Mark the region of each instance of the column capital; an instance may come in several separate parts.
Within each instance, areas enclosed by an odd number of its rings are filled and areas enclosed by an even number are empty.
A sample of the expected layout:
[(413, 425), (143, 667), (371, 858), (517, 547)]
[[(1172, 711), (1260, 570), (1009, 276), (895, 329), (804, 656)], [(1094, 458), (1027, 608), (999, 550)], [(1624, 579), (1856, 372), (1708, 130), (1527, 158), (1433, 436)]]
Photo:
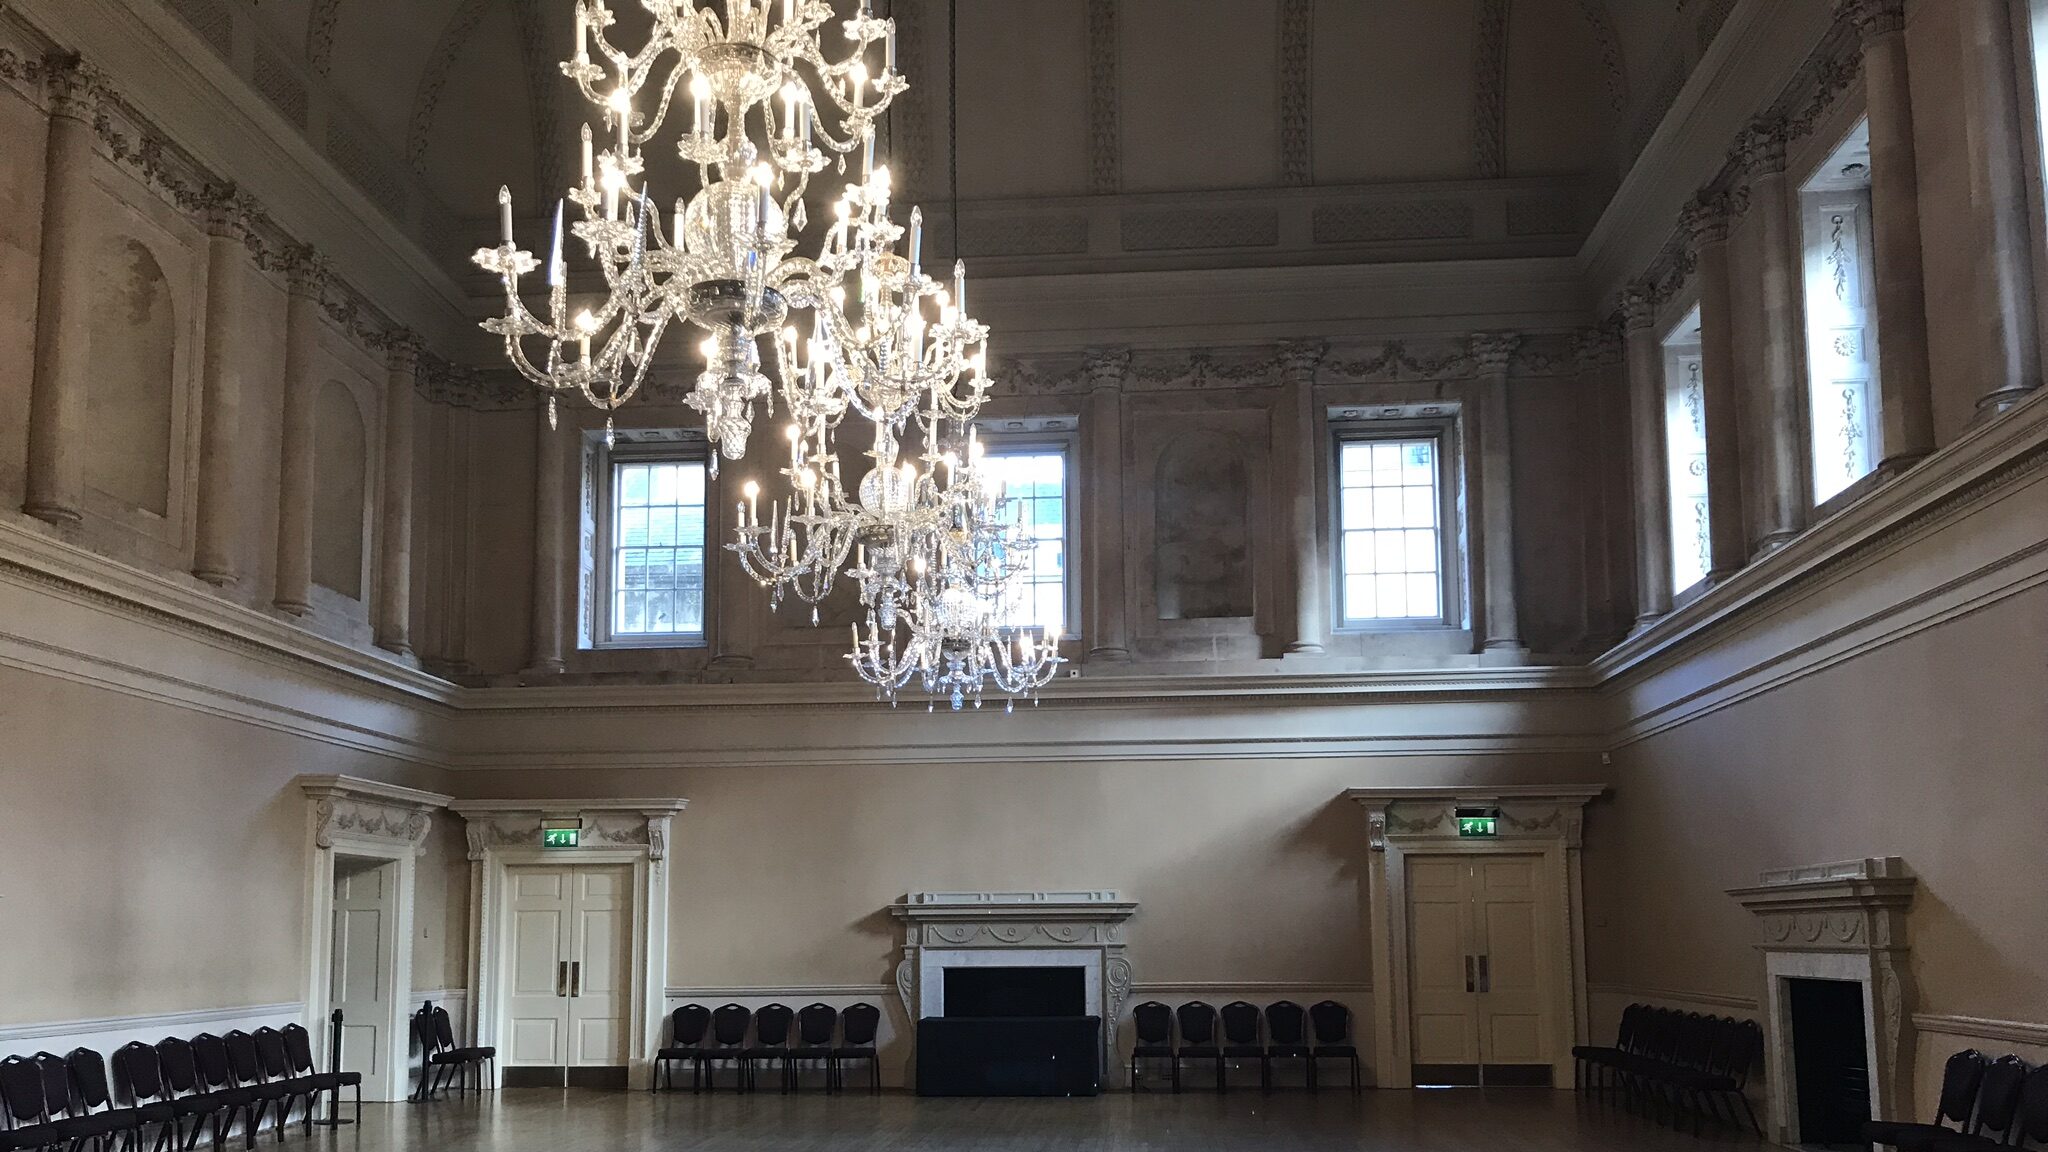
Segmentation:
[(103, 72), (76, 53), (53, 53), (45, 58), (43, 73), (45, 90), (52, 115), (90, 122), (96, 118), (102, 101), (112, 93)]
[(1737, 139), (1734, 151), (1744, 171), (1753, 176), (1781, 174), (1785, 169), (1788, 131), (1786, 123), (1781, 117), (1761, 116), (1750, 121)]
[(1506, 372), (1514, 354), (1520, 346), (1522, 336), (1516, 331), (1486, 331), (1472, 333), (1468, 339), (1468, 350), (1479, 373), (1485, 375), (1497, 374)]
[(385, 336), (388, 366), (395, 372), (417, 372), (419, 359), (424, 347), (421, 337), (409, 328), (399, 327), (389, 331)]
[(290, 247), (282, 255), (281, 262), (287, 273), (288, 291), (292, 296), (320, 300), (332, 274), (328, 261), (313, 246), (300, 244)]
[(1623, 326), (1611, 320), (1596, 327), (1583, 328), (1574, 334), (1572, 349), (1576, 363), (1581, 371), (1611, 366), (1621, 361), (1623, 354)]
[(1729, 196), (1722, 192), (1702, 192), (1689, 201), (1680, 213), (1680, 224), (1694, 248), (1711, 244), (1723, 243), (1728, 239), (1732, 208)]
[(1625, 330), (1637, 330), (1650, 328), (1654, 321), (1656, 308), (1659, 301), (1657, 293), (1648, 281), (1638, 281), (1628, 285), (1623, 291), (1618, 305)]
[(227, 181), (207, 182), (198, 195), (199, 206), (203, 214), (206, 232), (210, 237), (247, 242), (251, 237), (256, 211), (255, 201), (240, 190), (235, 183)]
[(1105, 346), (1089, 350), (1084, 361), (1084, 369), (1092, 390), (1115, 390), (1120, 389), (1132, 357), (1131, 349), (1127, 346)]
[(1904, 0), (1836, 0), (1835, 6), (1837, 18), (1854, 26), (1865, 43), (1885, 36), (1902, 32), (1904, 27)]
[(1284, 380), (1289, 383), (1313, 384), (1316, 373), (1328, 351), (1328, 341), (1317, 340), (1283, 341), (1279, 346), (1276, 358)]

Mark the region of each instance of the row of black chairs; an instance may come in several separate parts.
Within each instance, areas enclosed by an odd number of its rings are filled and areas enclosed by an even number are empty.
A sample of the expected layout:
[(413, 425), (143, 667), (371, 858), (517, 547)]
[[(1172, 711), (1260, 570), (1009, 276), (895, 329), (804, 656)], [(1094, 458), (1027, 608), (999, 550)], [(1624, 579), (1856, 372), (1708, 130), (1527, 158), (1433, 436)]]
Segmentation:
[(1898, 1148), (1905, 1152), (1982, 1152), (1992, 1149), (2048, 1146), (2048, 1065), (2029, 1070), (2022, 1059), (2010, 1054), (1993, 1061), (1972, 1048), (1953, 1054), (1946, 1062), (1934, 1121), (1927, 1123), (1873, 1121), (1865, 1125), (1863, 1135), (1871, 1143)]
[(715, 1088), (714, 1072), (719, 1064), (730, 1064), (735, 1069), (735, 1088), (750, 1092), (755, 1086), (757, 1064), (779, 1065), (783, 1092), (799, 1088), (799, 1067), (806, 1062), (824, 1068), (828, 1093), (843, 1088), (846, 1065), (865, 1061), (868, 1067), (870, 1091), (880, 1091), (879, 1066), (876, 1041), (881, 1012), (874, 1004), (862, 1002), (851, 1005), (842, 1012), (827, 1003), (813, 1003), (798, 1011), (775, 1002), (754, 1010), (733, 1002), (712, 1010), (694, 1003), (677, 1008), (671, 1016), (671, 1043), (657, 1053), (657, 1075), (666, 1086), (674, 1087), (673, 1065), (686, 1062), (692, 1070), (692, 1091)]
[(485, 1066), (489, 1066), (491, 1083), (495, 1083), (496, 1052), (493, 1046), (463, 1046), (456, 1043), (451, 1018), (446, 1009), (427, 1001), (411, 1017), (411, 1029), (421, 1056), (421, 1080), (411, 1097), (415, 1101), (431, 1100), (436, 1091), (445, 1091), (451, 1086), (464, 1094), (472, 1086), (481, 1093), (485, 1079)]
[(1575, 1046), (1575, 1087), (1602, 1093), (1619, 1087), (1624, 1105), (1632, 1111), (1641, 1104), (1661, 1123), (1668, 1112), (1675, 1126), (1681, 1109), (1692, 1112), (1694, 1132), (1698, 1133), (1703, 1115), (1721, 1121), (1723, 1103), (1730, 1123), (1738, 1122), (1735, 1110), (1738, 1104), (1759, 1137), (1763, 1132), (1745, 1092), (1750, 1075), (1763, 1053), (1762, 1029), (1756, 1022), (1636, 1004), (1625, 1007), (1614, 1046)]
[(1358, 1051), (1351, 1034), (1351, 1012), (1344, 1004), (1325, 1000), (1304, 1011), (1300, 1005), (1283, 1000), (1261, 1008), (1240, 1000), (1218, 1009), (1202, 1001), (1191, 1001), (1174, 1008), (1153, 1000), (1133, 1007), (1135, 1039), (1130, 1060), (1129, 1088), (1134, 1092), (1140, 1087), (1141, 1060), (1170, 1060), (1172, 1091), (1181, 1092), (1183, 1062), (1213, 1062), (1216, 1091), (1226, 1091), (1226, 1063), (1235, 1060), (1258, 1060), (1263, 1090), (1273, 1087), (1273, 1060), (1293, 1058), (1304, 1061), (1306, 1088), (1316, 1090), (1318, 1063), (1326, 1059), (1349, 1061), (1352, 1091), (1360, 1090), (1362, 1079)]
[(253, 1147), (257, 1130), (269, 1116), (281, 1141), (294, 1106), (299, 1105), (309, 1132), (317, 1095), (353, 1087), (360, 1119), (360, 1073), (315, 1070), (308, 1033), (295, 1023), (281, 1030), (264, 1027), (252, 1034), (237, 1029), (222, 1036), (168, 1037), (152, 1046), (138, 1041), (123, 1046), (112, 1056), (113, 1082), (109, 1080), (107, 1062), (97, 1050), (81, 1047), (62, 1057), (46, 1052), (0, 1060), (0, 1111), (6, 1118), (0, 1133), (0, 1152), (27, 1152), (50, 1149), (138, 1152), (147, 1138), (156, 1150), (192, 1148), (203, 1130), (210, 1131), (212, 1147), (220, 1146), (239, 1120), (247, 1147)]

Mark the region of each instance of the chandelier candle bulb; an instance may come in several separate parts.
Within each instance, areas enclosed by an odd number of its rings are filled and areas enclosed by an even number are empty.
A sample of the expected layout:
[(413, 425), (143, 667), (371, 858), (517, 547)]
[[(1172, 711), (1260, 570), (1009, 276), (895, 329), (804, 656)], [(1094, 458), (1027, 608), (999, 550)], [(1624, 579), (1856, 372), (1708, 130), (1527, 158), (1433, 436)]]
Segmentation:
[(584, 123), (581, 129), (581, 149), (583, 184), (586, 191), (595, 191), (594, 169), (594, 152), (592, 132), (589, 123)]
[(892, 19), (885, 40), (885, 59), (883, 71), (884, 76), (893, 75), (896, 70), (896, 35), (895, 26)]
[(923, 229), (921, 208), (913, 208), (910, 217), (910, 225), (908, 249), (908, 258), (912, 280), (916, 278), (921, 256), (922, 234)]
[(958, 315), (965, 317), (967, 313), (964, 260), (956, 259), (953, 272), (953, 290), (952, 295), (953, 303)]
[(743, 490), (746, 502), (747, 515), (745, 521), (750, 524), (758, 524), (757, 499), (760, 486), (755, 482), (750, 480), (745, 483)]
[(566, 273), (563, 249), (563, 226), (564, 204), (558, 200), (554, 223), (552, 249), (549, 265), (548, 280), (549, 288), (558, 288), (564, 286)]
[(690, 87), (693, 102), (694, 134), (700, 138), (709, 134), (709, 110), (710, 84), (700, 72), (692, 76)]
[(498, 196), (500, 211), (501, 231), (503, 245), (509, 248), (514, 245), (514, 235), (512, 205), (512, 197), (508, 187), (501, 186)]

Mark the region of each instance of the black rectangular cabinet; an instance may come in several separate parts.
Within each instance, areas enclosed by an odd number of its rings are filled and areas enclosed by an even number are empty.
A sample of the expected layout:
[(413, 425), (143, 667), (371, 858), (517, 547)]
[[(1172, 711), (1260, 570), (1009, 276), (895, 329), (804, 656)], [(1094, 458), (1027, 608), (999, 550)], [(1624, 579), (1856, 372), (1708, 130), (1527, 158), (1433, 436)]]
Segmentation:
[(915, 1078), (919, 1096), (1090, 1096), (1100, 1093), (1100, 1017), (927, 1017), (918, 1022)]

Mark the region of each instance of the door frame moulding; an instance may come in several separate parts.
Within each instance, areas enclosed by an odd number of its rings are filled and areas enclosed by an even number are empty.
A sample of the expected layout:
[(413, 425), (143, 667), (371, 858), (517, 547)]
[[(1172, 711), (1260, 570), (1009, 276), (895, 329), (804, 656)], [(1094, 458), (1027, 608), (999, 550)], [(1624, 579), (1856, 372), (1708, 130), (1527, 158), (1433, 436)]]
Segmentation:
[[(671, 798), (462, 801), (450, 806), (464, 820), (471, 871), (470, 914), (471, 998), (469, 1008), (472, 1043), (497, 1047), (505, 1004), (503, 968), (511, 953), (504, 936), (511, 927), (504, 905), (510, 891), (508, 869), (525, 866), (629, 865), (632, 877), (626, 1052), (629, 1085), (651, 1086), (654, 1054), (666, 1009), (667, 914), (669, 905), (668, 840), (671, 820), (687, 806), (687, 799)], [(584, 836), (576, 848), (542, 848), (540, 832), (543, 820), (578, 819)]]
[[(1373, 1054), (1370, 1071), (1375, 1087), (1413, 1088), (1412, 1047), (1409, 1019), (1411, 991), (1407, 922), (1407, 858), (1409, 854), (1538, 855), (1559, 902), (1563, 923), (1554, 956), (1550, 1008), (1560, 1033), (1552, 1038), (1553, 1084), (1571, 1084), (1571, 1047), (1588, 1035), (1588, 997), (1585, 964), (1581, 846), (1585, 804), (1608, 791), (1606, 784), (1577, 785), (1427, 786), (1347, 789), (1344, 796), (1367, 810), (1369, 830), (1369, 922), (1366, 927), (1372, 956)], [(1500, 808), (1501, 835), (1486, 839), (1459, 838), (1455, 809), (1466, 806)]]
[(307, 916), (304, 927), (306, 967), (305, 1011), (316, 1058), (328, 1051), (336, 856), (382, 860), (396, 864), (389, 904), (393, 912), (382, 945), (386, 1009), (379, 1055), (387, 1071), (384, 1100), (404, 1099), (409, 1085), (410, 1037), (406, 1019), (410, 994), (416, 859), (424, 852), (433, 812), (453, 802), (450, 796), (343, 775), (305, 773), (295, 781), (307, 798), (306, 899)]

